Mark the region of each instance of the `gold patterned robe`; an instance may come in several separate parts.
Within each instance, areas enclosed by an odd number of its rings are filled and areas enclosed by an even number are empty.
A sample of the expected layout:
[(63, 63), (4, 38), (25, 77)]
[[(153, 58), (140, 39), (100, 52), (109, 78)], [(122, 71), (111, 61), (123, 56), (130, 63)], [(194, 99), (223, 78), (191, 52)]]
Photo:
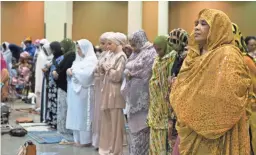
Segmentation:
[(176, 128), (180, 138), (180, 143), (179, 147), (180, 155), (249, 155), (250, 151), (248, 127), (247, 122), (246, 109), (248, 102), (248, 96), (251, 85), (251, 81), (248, 69), (243, 61), (243, 57), (238, 48), (234, 46), (232, 27), (231, 22), (227, 15), (220, 11), (211, 9), (205, 9), (199, 13), (198, 19), (204, 20), (209, 24), (210, 28), (207, 40), (207, 53), (201, 55), (198, 44), (194, 41), (194, 33), (192, 33), (189, 43), (189, 51), (175, 84), (172, 89), (170, 97), (170, 102), (177, 116), (177, 123)]

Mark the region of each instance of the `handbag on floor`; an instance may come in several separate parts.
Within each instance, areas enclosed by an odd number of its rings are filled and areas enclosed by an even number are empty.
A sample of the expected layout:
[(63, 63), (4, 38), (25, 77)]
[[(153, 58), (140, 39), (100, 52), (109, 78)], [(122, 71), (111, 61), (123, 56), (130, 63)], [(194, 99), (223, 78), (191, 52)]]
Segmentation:
[(28, 141), (26, 142), (25, 143), (25, 144), (21, 146), (19, 150), (17, 155), (36, 155), (36, 146), (32, 141)]
[(10, 135), (16, 137), (24, 137), (27, 133), (27, 131), (25, 129), (21, 128), (15, 128), (10, 130)]

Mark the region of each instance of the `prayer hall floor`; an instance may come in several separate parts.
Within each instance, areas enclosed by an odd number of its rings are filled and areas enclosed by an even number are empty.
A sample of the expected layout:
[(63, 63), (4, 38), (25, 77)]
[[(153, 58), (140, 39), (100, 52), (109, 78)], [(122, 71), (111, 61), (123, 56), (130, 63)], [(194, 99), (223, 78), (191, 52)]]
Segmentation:
[[(1, 136), (1, 155), (16, 155), (20, 146), (26, 141), (28, 140), (32, 140), (37, 147), (37, 155), (98, 155), (98, 153), (93, 147), (85, 148), (80, 148), (73, 146), (69, 145), (49, 144), (39, 144), (32, 139), (27, 135), (24, 137), (13, 137), (8, 134), (5, 134)], [(18, 126), (15, 122), (17, 118), (22, 117), (28, 117), (33, 119), (35, 123), (40, 122), (40, 115), (36, 114), (31, 114), (27, 112), (17, 111), (13, 109), (24, 108), (31, 108), (32, 106), (33, 105), (23, 103), (21, 100), (18, 100), (11, 104), (11, 105), (7, 103), (12, 108), (11, 113), (9, 119), (9, 124), (13, 126), (13, 127), (17, 127)], [(127, 146), (125, 146), (124, 149), (124, 155), (129, 155)]]

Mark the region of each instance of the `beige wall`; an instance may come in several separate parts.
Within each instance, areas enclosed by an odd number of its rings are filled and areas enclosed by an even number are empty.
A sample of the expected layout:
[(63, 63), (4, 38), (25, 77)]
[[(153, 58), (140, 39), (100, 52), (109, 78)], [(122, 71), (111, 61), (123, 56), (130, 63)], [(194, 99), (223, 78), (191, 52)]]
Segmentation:
[(145, 31), (147, 35), (149, 40), (151, 41), (155, 40), (154, 39), (158, 34), (158, 2), (156, 1), (143, 1), (143, 12), (142, 23), (142, 27)]
[(121, 32), (127, 34), (128, 16), (128, 2), (108, 2), (92, 2), (86, 1), (88, 2), (73, 2), (73, 29), (72, 27), (73, 35), (73, 40), (83, 39), (82, 38), (90, 40), (93, 44), (98, 44), (98, 41), (101, 34), (108, 31), (112, 31)]
[(189, 32), (190, 34), (193, 29), (194, 23), (196, 19), (198, 14), (202, 9), (207, 8), (218, 9), (223, 11), (229, 16), (232, 21), (233, 22), (237, 23), (244, 36), (251, 35), (256, 35), (256, 20), (255, 16), (256, 12), (256, 2), (176, 2), (172, 1), (174, 2), (169, 2), (169, 30), (171, 30), (178, 27), (183, 28)]
[(28, 1), (24, 2), (18, 2), (4, 1), (2, 2), (1, 3), (2, 7), (1, 8), (1, 41), (6, 41), (20, 45), (21, 41), (27, 36), (31, 36), (33, 40), (38, 39), (40, 39), (44, 37), (44, 2), (32, 2)]

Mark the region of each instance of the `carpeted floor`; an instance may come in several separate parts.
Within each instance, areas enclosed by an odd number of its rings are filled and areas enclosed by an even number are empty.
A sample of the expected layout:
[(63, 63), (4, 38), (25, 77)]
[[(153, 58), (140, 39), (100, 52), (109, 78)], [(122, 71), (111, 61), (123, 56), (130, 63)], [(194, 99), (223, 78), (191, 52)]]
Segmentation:
[[(92, 147), (86, 148), (81, 148), (75, 147), (71, 145), (48, 144), (39, 144), (37, 143), (31, 138), (28, 135), (24, 137), (11, 137), (10, 135), (6, 134), (1, 136), (1, 155), (16, 155), (20, 145), (24, 144), (24, 142), (28, 140), (32, 140), (37, 146), (37, 155), (98, 155), (97, 151)], [(13, 110), (11, 111), (10, 120), (10, 124), (13, 126), (17, 126), (16, 121), (15, 123), (16, 118), (23, 117), (27, 117), (31, 118), (36, 122), (40, 122), (40, 116), (36, 114), (29, 113)], [(25, 108), (30, 108), (33, 106), (26, 104), (25, 104), (21, 101), (17, 101), (11, 104), (12, 109)], [(125, 147), (124, 148), (124, 155), (129, 155), (127, 146)]]

